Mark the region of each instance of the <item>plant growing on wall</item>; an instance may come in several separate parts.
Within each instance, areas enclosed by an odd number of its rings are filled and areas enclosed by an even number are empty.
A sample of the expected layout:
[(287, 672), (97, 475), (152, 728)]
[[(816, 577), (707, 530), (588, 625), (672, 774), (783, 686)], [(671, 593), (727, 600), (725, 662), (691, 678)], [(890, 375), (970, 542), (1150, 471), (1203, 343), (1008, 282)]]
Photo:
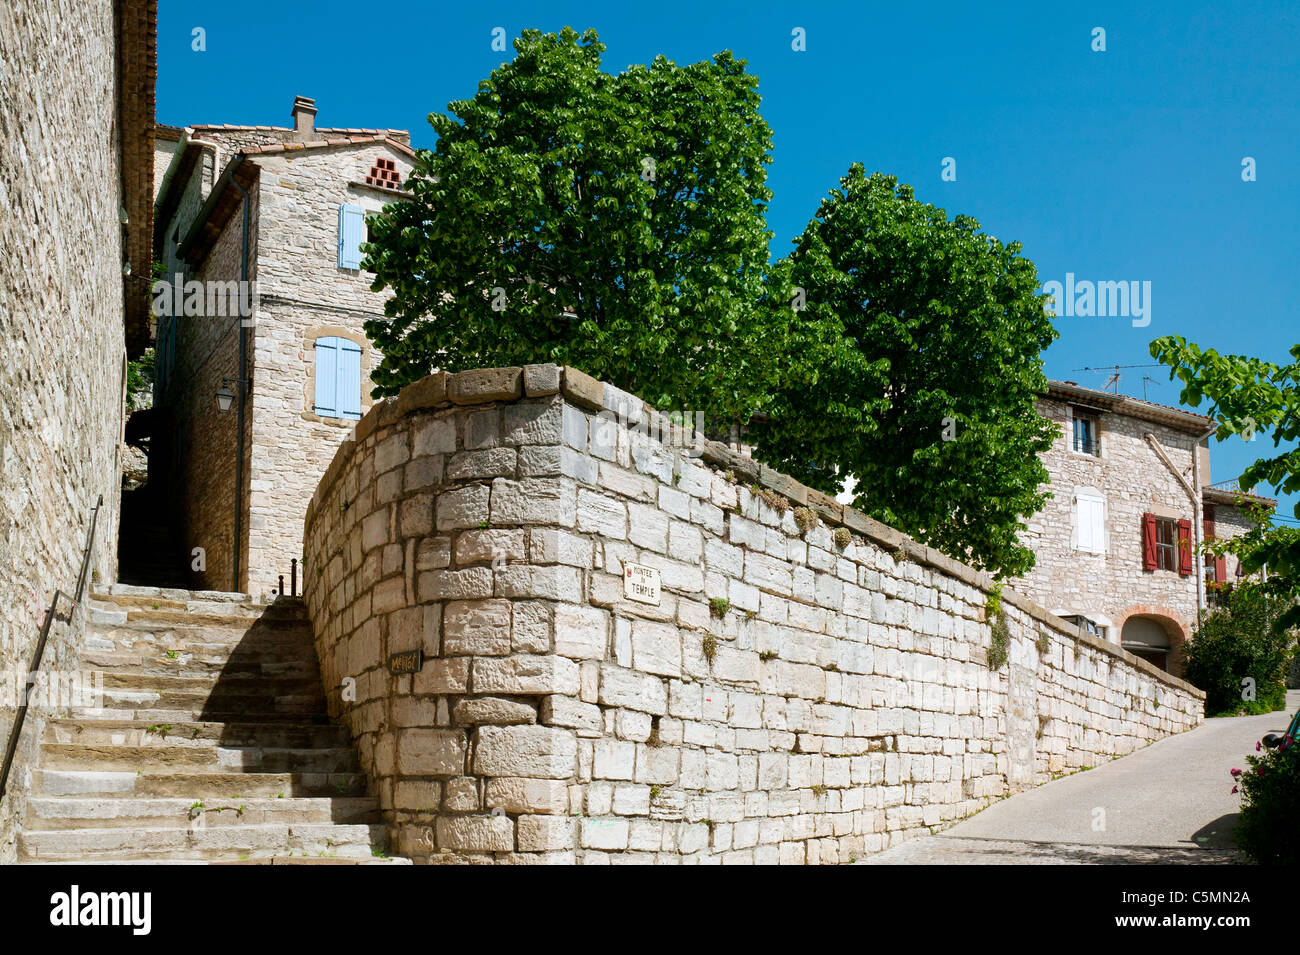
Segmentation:
[(943, 210), (917, 200), (911, 187), (855, 163), (831, 193), (778, 269), (778, 283), (801, 290), (805, 305), (792, 327), (791, 365), (753, 436), (760, 459), (831, 495), (839, 492), (846, 474), (856, 478), (853, 505), (956, 558), (1003, 576), (1020, 576), (1033, 566), (1033, 553), (1017, 540), (1027, 517), (1041, 509), (1048, 495), (1039, 488), (1049, 478), (1038, 457), (1050, 446), (1057, 428), (1037, 414), (1036, 401), (1048, 388), (1039, 355), (1057, 336), (1040, 296), (1035, 266), (1020, 255), (1019, 243), (1005, 244), (982, 232), (970, 216), (947, 217)]
[(613, 75), (603, 72), (597, 34), (566, 28), (557, 35), (525, 30), (515, 42), (516, 57), (492, 72), (472, 98), (449, 103), (449, 112), (429, 115), (439, 140), (433, 150), (420, 150), (408, 181), (411, 200), (391, 204), (371, 220), (364, 268), (375, 271), (374, 290), (391, 289), (385, 319), (366, 323), (367, 334), (385, 356), (373, 376), (374, 396), (389, 395), (431, 371), (544, 362), (569, 363), (663, 408), (687, 408), (726, 422), (748, 419), (777, 373), (783, 350), (782, 315), (764, 307), (771, 234), (765, 224), (772, 133), (760, 114), (757, 79), (729, 52), (682, 67), (661, 56)]

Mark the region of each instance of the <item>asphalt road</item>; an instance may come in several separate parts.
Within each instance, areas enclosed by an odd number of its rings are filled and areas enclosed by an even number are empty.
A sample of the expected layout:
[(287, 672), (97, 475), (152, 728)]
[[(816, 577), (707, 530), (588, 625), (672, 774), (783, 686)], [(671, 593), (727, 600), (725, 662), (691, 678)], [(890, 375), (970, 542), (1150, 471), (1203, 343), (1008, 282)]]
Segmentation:
[(1004, 800), (938, 835), (921, 837), (862, 860), (859, 864), (1123, 864), (1152, 862), (1213, 863), (1237, 861), (1231, 833), (1240, 807), (1229, 770), (1246, 767), (1245, 757), (1266, 732), (1283, 730), (1300, 704), (1300, 690), (1288, 691), (1287, 710), (1263, 716), (1207, 719), (1201, 726), (1085, 772), (1077, 773)]

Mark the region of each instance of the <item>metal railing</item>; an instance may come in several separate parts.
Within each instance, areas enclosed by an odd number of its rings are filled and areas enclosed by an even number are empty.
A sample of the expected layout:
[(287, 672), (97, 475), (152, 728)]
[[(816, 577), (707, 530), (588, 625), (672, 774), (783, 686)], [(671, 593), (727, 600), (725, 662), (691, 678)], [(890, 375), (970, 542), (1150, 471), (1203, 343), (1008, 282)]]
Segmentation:
[(101, 493), (94, 507), (74, 594), (70, 597), (61, 590), (55, 590), (43, 623), (25, 683), (22, 698), (19, 704), (11, 730), (0, 776), (0, 800), (6, 793), (9, 778), (28, 708), (28, 702), (38, 674), (49, 633), (61, 597), (71, 599), (71, 609), (63, 620), (71, 620), (82, 598), (89, 574), (89, 562), (93, 549), (98, 515), (103, 504), (103, 496)]

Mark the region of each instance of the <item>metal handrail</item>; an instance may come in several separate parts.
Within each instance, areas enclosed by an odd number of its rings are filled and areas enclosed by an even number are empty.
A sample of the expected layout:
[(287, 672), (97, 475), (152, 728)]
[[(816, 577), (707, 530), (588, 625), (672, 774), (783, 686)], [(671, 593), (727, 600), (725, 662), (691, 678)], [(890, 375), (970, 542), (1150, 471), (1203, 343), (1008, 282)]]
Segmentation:
[[(0, 776), (0, 800), (6, 794), (9, 777), (27, 712), (29, 699), (41, 664), (50, 628), (55, 617), (60, 597), (69, 597), (63, 591), (56, 589), (45, 617), (33, 656), (33, 662), (27, 673), (22, 700), (17, 710), (11, 730)], [(103, 503), (103, 495), (100, 494), (94, 507), (87, 539), (75, 590), (75, 596), (70, 597), (72, 608), (66, 619), (70, 620), (82, 598), (89, 574), (89, 562), (94, 543), (98, 515)]]

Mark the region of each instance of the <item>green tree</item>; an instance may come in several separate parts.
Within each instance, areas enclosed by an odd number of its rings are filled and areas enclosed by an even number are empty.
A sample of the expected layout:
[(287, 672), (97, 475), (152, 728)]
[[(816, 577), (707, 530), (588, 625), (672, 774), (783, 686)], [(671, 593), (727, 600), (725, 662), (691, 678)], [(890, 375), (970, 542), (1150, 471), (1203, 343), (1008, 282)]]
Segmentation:
[[(1182, 380), (1181, 403), (1197, 408), (1204, 399), (1211, 403), (1207, 414), (1217, 422), (1216, 440), (1221, 442), (1237, 434), (1249, 441), (1258, 434), (1270, 435), (1276, 454), (1259, 458), (1243, 472), (1239, 482), (1244, 489), (1264, 483), (1284, 493), (1300, 492), (1300, 344), (1291, 347), (1292, 364), (1281, 365), (1246, 356), (1220, 354), (1213, 349), (1204, 350), (1177, 334), (1158, 338), (1150, 344), (1151, 355), (1171, 368), (1170, 377)], [(1278, 633), (1300, 625), (1300, 605), (1294, 599), (1300, 595), (1300, 534), (1291, 528), (1262, 525), (1236, 548), (1244, 571), (1252, 574), (1267, 564), (1270, 592), (1285, 599), (1286, 608), (1273, 622)], [(1300, 503), (1292, 511), (1300, 519)]]
[[(1285, 707), (1286, 675), (1294, 644), (1293, 632), (1274, 633), (1270, 625), (1281, 609), (1277, 600), (1269, 597), (1262, 587), (1249, 580), (1226, 591), (1223, 605), (1203, 615), (1195, 633), (1186, 645), (1185, 679), (1206, 692), (1205, 710), (1207, 716), (1271, 712)], [(1248, 687), (1242, 682), (1248, 678), (1251, 682)]]
[(516, 56), (481, 82), (476, 94), (428, 117), (439, 138), (433, 150), (420, 150), (408, 182), (411, 200), (391, 204), (371, 220), (364, 267), (375, 272), (374, 290), (392, 289), (384, 321), (370, 321), (365, 330), (384, 357), (375, 375), (374, 396), (391, 395), (436, 367), (448, 370), (539, 362), (572, 364), (668, 410), (696, 410), (728, 421), (751, 414), (776, 376), (782, 349), (781, 313), (763, 307), (770, 238), (765, 219), (772, 132), (760, 115), (756, 78), (727, 51), (708, 61), (681, 67), (663, 57), (612, 76), (600, 70), (603, 47), (592, 30), (581, 35), (566, 27), (559, 35), (526, 30), (515, 43)]
[(838, 492), (846, 474), (856, 478), (854, 505), (956, 558), (1003, 576), (1016, 577), (1033, 567), (1033, 553), (1017, 540), (1026, 520), (1045, 504), (1048, 475), (1039, 459), (1059, 430), (1037, 413), (1037, 399), (1048, 389), (1039, 353), (1057, 337), (1040, 295), (1035, 266), (1021, 255), (1019, 243), (1006, 244), (980, 231), (978, 222), (964, 215), (949, 220), (943, 210), (916, 200), (911, 187), (855, 164), (822, 204), (776, 278), (795, 289), (790, 367), (754, 436), (758, 457), (829, 494)]

